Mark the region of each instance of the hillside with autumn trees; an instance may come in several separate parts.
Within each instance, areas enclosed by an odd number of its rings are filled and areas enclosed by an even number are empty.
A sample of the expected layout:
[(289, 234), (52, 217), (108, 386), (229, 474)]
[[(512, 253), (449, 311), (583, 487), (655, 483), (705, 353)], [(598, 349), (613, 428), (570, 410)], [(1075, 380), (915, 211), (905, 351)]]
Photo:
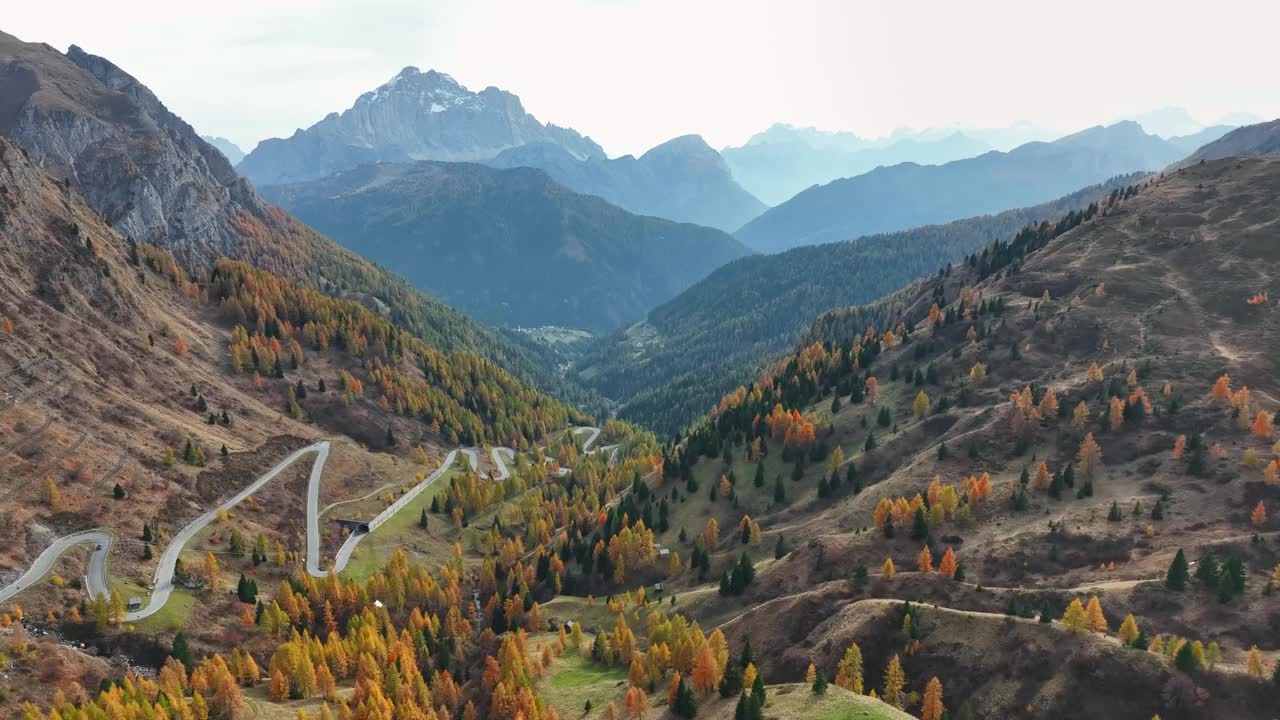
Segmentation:
[[(270, 206), (151, 92), (115, 65), (73, 46), (67, 53), (0, 34), (0, 574), (0, 715), (28, 720), (498, 720), (1091, 718), (1269, 720), (1280, 702), (1280, 466), (1276, 245), (1280, 158), (1219, 158), (1087, 190), (1038, 208), (730, 267), (655, 315), (670, 322), (664, 338), (634, 327), (622, 344), (662, 346), (681, 382), (646, 396), (653, 425), (676, 428), (710, 404), (711, 409), (670, 442), (596, 410), (599, 397), (564, 379), (557, 353), (483, 328)], [(578, 377), (637, 396), (657, 371), (640, 353), (628, 367), (579, 368)], [(701, 311), (726, 302), (735, 311), (713, 319)]]
[[(1275, 383), (1273, 242), (1280, 161), (1262, 158), (1225, 160), (1193, 166), (1127, 189), (1109, 202), (1025, 229), (982, 249), (951, 269), (866, 306), (832, 311), (814, 321), (798, 350), (722, 400), (678, 445), (664, 447), (664, 484), (655, 490), (697, 505), (672, 512), (672, 533), (712, 556), (700, 576), (720, 591), (681, 595), (699, 619), (718, 622), (732, 645), (750, 641), (770, 679), (798, 682), (815, 667), (924, 717), (935, 677), (953, 717), (1263, 717), (1275, 703), (1280, 541), (1273, 509), (1280, 501), (1280, 449), (1273, 425), (1280, 389)], [(744, 556), (751, 561), (751, 582), (734, 587)]]
[[(54, 690), (83, 700), (98, 681), (119, 675), (41, 637), (87, 640), (104, 655), (123, 653), (158, 664), (180, 629), (193, 652), (224, 651), (227, 632), (237, 635), (244, 598), (285, 596), (276, 588), (300, 563), (303, 486), (289, 474), (219, 516), (184, 549), (179, 559), (179, 588), (157, 619), (127, 624), (122, 620), (130, 592), (142, 594), (161, 554), (185, 523), (277, 463), (292, 450), (324, 437), (331, 445), (321, 499), (365, 517), (426, 476), (457, 445), (510, 445), (511, 472), (503, 483), (482, 482), (497, 471), (489, 457), (448, 476), (435, 505), (442, 516), (414, 547), (446, 558), (460, 541), (498, 548), (504, 542), (451, 526), (508, 500), (506, 522), (529, 516), (531, 546), (561, 523), (533, 500), (545, 496), (551, 508), (586, 502), (590, 514), (620, 480), (605, 481), (600, 456), (579, 460), (581, 442), (560, 439), (566, 425), (587, 420), (579, 412), (523, 385), (487, 359), (467, 352), (444, 352), (357, 303), (306, 289), (239, 261), (217, 260), (205, 275), (192, 277), (162, 248), (129, 242), (107, 227), (76, 193), (36, 168), (10, 142), (0, 139), (0, 319), (4, 393), (0, 411), (0, 446), (7, 479), (3, 517), (5, 583), (17, 578), (58, 535), (99, 527), (114, 535), (108, 560), (115, 585), (108, 596), (85, 596), (86, 554), (73, 551), (56, 559), (49, 574), (5, 606), (3, 658), (8, 671), (0, 702), (14, 712), (27, 697), (45, 706)], [(553, 495), (543, 487), (555, 467), (583, 463), (576, 496)], [(197, 671), (188, 680), (206, 688), (220, 687), (224, 664)], [(336, 525), (325, 525), (320, 539), (331, 553), (344, 538)], [(615, 447), (635, 432), (613, 424), (603, 434)], [(650, 457), (642, 437), (624, 447), (627, 456)], [(280, 628), (279, 609), (267, 604), (257, 615)], [(382, 562), (357, 557), (364, 572), (377, 574)], [(27, 678), (46, 673), (57, 682), (25, 684)], [(123, 687), (126, 695), (150, 692), (144, 685)], [(225, 657), (239, 678), (239, 659)]]
[[(667, 502), (648, 489), (661, 475), (662, 455), (652, 436), (613, 420), (587, 434), (563, 428), (586, 419), (475, 355), (440, 351), (355, 302), (314, 292), (240, 261), (216, 260), (204, 274), (191, 275), (163, 248), (128, 241), (105, 225), (78, 195), (0, 140), (0, 251), (5, 373), (4, 456), (11, 473), (4, 519), (9, 579), (42, 557), (52, 536), (97, 528), (110, 532), (111, 543), (61, 553), (32, 585), (19, 580), (0, 613), (0, 708), (24, 720), (151, 717), (254, 718), (286, 707), (310, 718), (556, 718), (581, 710), (550, 701), (559, 668), (584, 666), (631, 678), (624, 691), (586, 712), (592, 716), (647, 716), (669, 701), (686, 713), (719, 714), (714, 698), (740, 687), (739, 702), (759, 716), (771, 690), (747, 653), (732, 656), (723, 633), (685, 614), (655, 587), (688, 576), (687, 561), (656, 538), (669, 530)], [(309, 572), (302, 523), (308, 468), (277, 463), (317, 442), (328, 448), (319, 502), (357, 520), (390, 506), (413, 485), (441, 478), (426, 494), (369, 533), (343, 572)], [(159, 612), (135, 620), (132, 595), (148, 596), (149, 575), (177, 547), (176, 588)], [(211, 518), (194, 536), (184, 538), (182, 528), (256, 477), (275, 478)], [(97, 551), (106, 552), (112, 586), (100, 595), (90, 594)], [(319, 543), (326, 557), (352, 537), (326, 519)], [(882, 708), (878, 702), (832, 695), (831, 706)], [(451, 460), (458, 443), (478, 445), (476, 459)], [(796, 447), (812, 439), (800, 418)], [(574, 620), (550, 622), (568, 607)], [(778, 418), (784, 436), (796, 421)]]
[[(6, 522), (17, 568), (46, 542), (38, 529), (113, 528), (112, 593), (91, 599), (71, 579), (89, 575), (84, 553), (69, 553), (0, 615), (0, 646), (9, 670), (0, 702), (24, 720), (162, 717), (445, 718), (1081, 717), (1266, 718), (1276, 699), (1280, 478), (1275, 420), (1271, 231), (1280, 160), (1219, 160), (1130, 187), (1109, 202), (1029, 227), (877, 302), (820, 315), (796, 350), (726, 397), (675, 444), (611, 419), (592, 441), (563, 427), (586, 420), (473, 354), (441, 351), (359, 304), (302, 288), (241, 261), (217, 260), (204, 275), (189, 276), (164, 249), (129, 243), (101, 224), (76, 196), (14, 154), (4, 154), (4, 263), (4, 350), (23, 400), (6, 408), (6, 451), (17, 463), (19, 503)], [(332, 443), (318, 503), (366, 520), (431, 475), (433, 487), (365, 537), (342, 572), (308, 573), (301, 520), (308, 471), (292, 467), (193, 537), (181, 555), (182, 584), (160, 614), (131, 622), (123, 606), (186, 520), (311, 441)], [(445, 453), (458, 444), (511, 447), (478, 454), (480, 466)], [(326, 558), (350, 537), (332, 523), (320, 537)], [(117, 654), (155, 672), (128, 673), (102, 660)], [(85, 364), (73, 347), (121, 360)], [(41, 361), (39, 338), (64, 351)], [(100, 325), (75, 319), (102, 312)]]
[(687, 290), (651, 311), (643, 322), (594, 342), (577, 364), (575, 372), (584, 384), (621, 403), (620, 416), (666, 435), (679, 433), (736, 385), (750, 381), (759, 370), (790, 350), (816, 316), (829, 310), (870, 303), (975, 252), (997, 238), (1008, 238), (1027, 225), (1056, 220), (1069, 212), (1085, 212), (1092, 203), (1105, 202), (1146, 178), (1144, 172), (1117, 177), (1040, 205), (884, 234), (869, 235), (846, 241), (798, 248), (774, 255), (754, 255), (727, 263)]

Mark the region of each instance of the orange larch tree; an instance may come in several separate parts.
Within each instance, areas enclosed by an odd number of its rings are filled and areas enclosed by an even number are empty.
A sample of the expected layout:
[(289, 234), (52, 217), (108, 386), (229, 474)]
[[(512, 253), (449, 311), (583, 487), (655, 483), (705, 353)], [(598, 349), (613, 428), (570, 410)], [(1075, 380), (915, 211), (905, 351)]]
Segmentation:
[(1089, 410), (1086, 401), (1080, 401), (1073, 411), (1073, 416), (1072, 425), (1074, 429), (1079, 430), (1084, 428), (1088, 422), (1089, 418)]
[(709, 646), (704, 642), (698, 651), (692, 675), (694, 688), (702, 693), (707, 694), (714, 690), (717, 682), (717, 672), (716, 661)]
[(943, 687), (938, 677), (933, 676), (927, 685), (921, 709), (921, 720), (941, 720), (945, 710), (943, 702)]
[(1104, 377), (1103, 371), (1096, 361), (1087, 369), (1087, 379), (1090, 381), (1102, 381)]
[(1110, 402), (1109, 411), (1109, 426), (1112, 431), (1118, 430), (1123, 425), (1124, 419), (1124, 410), (1125, 406), (1123, 401), (1116, 397), (1112, 397)]
[(1106, 632), (1108, 629), (1108, 624), (1103, 613), (1100, 603), (1097, 596), (1092, 596), (1089, 601), (1085, 610), (1087, 627), (1096, 632)]
[(1229, 376), (1224, 374), (1216, 381), (1211, 390), (1212, 397), (1220, 400), (1229, 401), (1232, 396), (1231, 386)]
[(886, 497), (882, 497), (874, 511), (873, 517), (874, 525), (877, 529), (881, 529), (889, 519), (893, 511), (893, 501)]
[(644, 690), (639, 687), (633, 686), (628, 689), (626, 693), (625, 700), (629, 717), (635, 720), (644, 720), (649, 704), (647, 696)]
[(958, 564), (956, 556), (952, 548), (948, 547), (943, 556), (940, 562), (938, 570), (939, 574), (951, 578), (955, 576)]
[(1274, 431), (1273, 424), (1273, 416), (1265, 411), (1259, 411), (1256, 416), (1251, 428), (1253, 434), (1266, 439), (1270, 439)]
[(1046, 463), (1042, 462), (1038, 467), (1033, 482), (1033, 487), (1038, 490), (1045, 490), (1051, 485), (1051, 475)]
[(884, 692), (880, 699), (889, 704), (900, 710), (904, 708), (904, 700), (905, 676), (899, 656), (895, 654), (891, 659), (885, 671), (884, 680)]
[(927, 573), (933, 572), (933, 567), (932, 556), (927, 545), (926, 545), (919, 554), (918, 559), (918, 567), (919, 571)]
[(1052, 387), (1049, 387), (1046, 391), (1039, 405), (1039, 414), (1042, 419), (1050, 421), (1058, 415), (1058, 404), (1056, 396)]
[(1097, 471), (1102, 466), (1102, 451), (1095, 439), (1092, 432), (1089, 432), (1082, 441), (1077, 456), (1077, 462), (1080, 467), (1082, 473), (1087, 476)]

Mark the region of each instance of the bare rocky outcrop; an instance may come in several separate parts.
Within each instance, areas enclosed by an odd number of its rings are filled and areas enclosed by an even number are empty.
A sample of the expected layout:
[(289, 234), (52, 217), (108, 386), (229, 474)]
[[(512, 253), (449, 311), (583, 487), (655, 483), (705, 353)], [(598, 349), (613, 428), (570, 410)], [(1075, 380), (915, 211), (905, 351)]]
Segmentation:
[(51, 174), (76, 186), (91, 204), (115, 229), (134, 240), (166, 245), (182, 260), (199, 264), (221, 255), (239, 255), (240, 234), (230, 219), (240, 212), (260, 213), (264, 205), (248, 183), (238, 176), (224, 156), (197, 135), (193, 128), (171, 112), (139, 81), (107, 60), (72, 46), (65, 55), (46, 45), (23, 42), (9, 35), (0, 35), (0, 129), (26, 150), (33, 161)]

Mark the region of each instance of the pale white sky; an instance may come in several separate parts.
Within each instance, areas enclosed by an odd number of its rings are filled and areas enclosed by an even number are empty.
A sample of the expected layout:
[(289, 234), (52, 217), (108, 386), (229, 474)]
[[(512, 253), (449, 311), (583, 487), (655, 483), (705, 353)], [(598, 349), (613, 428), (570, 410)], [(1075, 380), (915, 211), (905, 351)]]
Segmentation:
[(409, 64), (447, 72), (474, 91), (492, 84), (515, 93), (538, 119), (575, 128), (599, 141), (610, 155), (637, 153), (677, 135), (698, 132), (716, 147), (738, 143), (776, 121), (880, 135), (900, 126), (1004, 126), (1023, 119), (1048, 128), (1072, 130), (1170, 105), (1184, 107), (1205, 124), (1233, 111), (1280, 117), (1274, 34), (1280, 23), (1280, 4), (1271, 0), (1123, 0), (944, 0), (228, 0), (193, 2), (186, 0), (64, 0), (44, 3), (6, 3), (0, 30), (64, 50), (73, 43), (111, 60), (140, 79), (203, 134), (224, 135), (248, 150), (260, 139), (288, 134), (350, 104)]

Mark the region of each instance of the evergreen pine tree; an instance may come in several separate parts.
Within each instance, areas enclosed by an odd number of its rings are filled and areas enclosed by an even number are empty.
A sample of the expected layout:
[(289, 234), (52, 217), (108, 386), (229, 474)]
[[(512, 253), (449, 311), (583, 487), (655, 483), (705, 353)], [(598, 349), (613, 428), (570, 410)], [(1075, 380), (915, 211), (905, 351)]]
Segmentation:
[[(741, 694), (742, 688), (742, 680), (741, 669), (732, 663), (729, 663), (722, 677), (719, 687), (719, 692), (722, 698), (726, 698)], [(745, 693), (741, 697), (746, 698)]]
[(192, 669), (192, 656), (188, 641), (184, 634), (180, 632), (175, 635), (169, 655), (180, 661), (188, 670)]
[(1179, 670), (1183, 672), (1189, 673), (1198, 667), (1191, 642), (1183, 642), (1175, 657), (1175, 667)]
[(687, 686), (683, 678), (682, 678), (678, 687), (675, 701), (672, 707), (672, 712), (679, 717), (688, 719), (696, 716), (697, 709), (693, 691)]
[(1177, 591), (1181, 591), (1185, 589), (1189, 568), (1183, 550), (1179, 549), (1169, 567), (1166, 578), (1166, 587), (1171, 590)]
[(827, 681), (824, 672), (819, 669), (816, 673), (812, 688), (812, 692), (819, 695), (825, 694), (827, 687)]
[(913, 519), (913, 523), (910, 537), (914, 540), (925, 540), (929, 535), (929, 528), (923, 508), (917, 508)]

